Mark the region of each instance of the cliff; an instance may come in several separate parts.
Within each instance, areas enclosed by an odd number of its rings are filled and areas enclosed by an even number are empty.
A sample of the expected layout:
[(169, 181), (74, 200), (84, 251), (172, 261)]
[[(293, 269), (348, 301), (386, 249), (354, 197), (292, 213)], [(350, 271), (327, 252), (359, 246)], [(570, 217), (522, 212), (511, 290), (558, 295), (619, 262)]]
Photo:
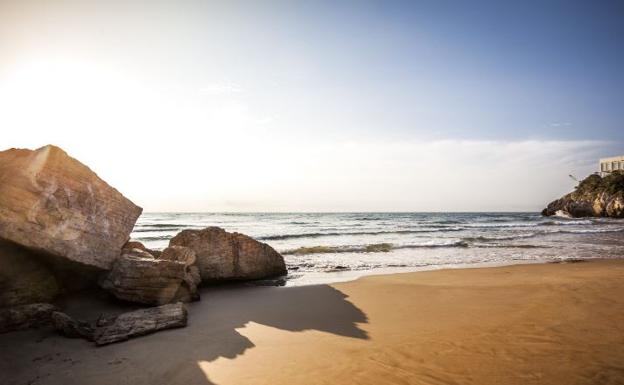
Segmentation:
[(566, 195), (559, 199), (552, 202), (542, 211), (542, 215), (549, 216), (557, 214), (559, 212), (564, 215), (569, 215), (573, 217), (601, 217), (624, 218), (624, 171), (616, 171), (604, 177), (597, 175), (591, 175), (579, 183), (575, 191)]

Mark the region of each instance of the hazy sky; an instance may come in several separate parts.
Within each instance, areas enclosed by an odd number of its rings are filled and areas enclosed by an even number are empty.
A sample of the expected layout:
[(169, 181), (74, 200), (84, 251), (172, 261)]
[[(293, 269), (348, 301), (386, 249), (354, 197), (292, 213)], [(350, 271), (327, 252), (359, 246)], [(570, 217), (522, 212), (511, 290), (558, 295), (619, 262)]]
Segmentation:
[(597, 169), (597, 158), (624, 153), (624, 1), (326, 1), (56, 1), (0, 0), (0, 147), (37, 147), (50, 143), (61, 146), (148, 211), (438, 211), (537, 210), (575, 185), (568, 175), (584, 176)]

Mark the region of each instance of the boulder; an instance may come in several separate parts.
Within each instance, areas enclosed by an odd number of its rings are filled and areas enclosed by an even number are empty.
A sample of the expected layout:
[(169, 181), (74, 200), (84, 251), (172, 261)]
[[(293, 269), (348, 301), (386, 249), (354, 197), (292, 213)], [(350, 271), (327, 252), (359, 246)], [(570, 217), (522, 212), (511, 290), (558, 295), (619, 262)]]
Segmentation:
[(122, 251), (137, 249), (149, 252), (150, 250), (145, 247), (141, 242), (137, 241), (130, 240), (124, 244), (122, 248)]
[(94, 328), (91, 324), (84, 322), (75, 320), (66, 314), (59, 311), (51, 312), (51, 325), (61, 334), (70, 338), (83, 338), (92, 341), (93, 339)]
[(272, 277), (286, 274), (286, 267), (282, 256), (267, 244), (259, 242), (245, 235), (236, 232), (230, 233), (218, 227), (209, 227), (202, 230), (184, 230), (170, 240), (169, 246), (184, 246), (193, 250), (197, 258), (197, 265), (203, 282), (227, 280), (252, 280)]
[(188, 266), (195, 264), (196, 260), (196, 256), (195, 252), (191, 249), (187, 247), (174, 245), (167, 248), (162, 251), (158, 258), (163, 259), (182, 262)]
[(36, 150), (12, 149), (0, 152), (0, 239), (8, 240), (34, 250), (42, 251), (65, 259), (101, 269), (110, 269), (112, 263), (118, 256), (142, 210), (105, 182), (86, 166), (68, 155), (58, 147), (49, 145)]
[(179, 302), (174, 304), (169, 304), (151, 308), (143, 309), (121, 314), (115, 318), (101, 322), (94, 332), (94, 342), (99, 346), (126, 340), (130, 338), (148, 334), (165, 329), (183, 327), (187, 325), (187, 312), (185, 306)]
[(198, 267), (195, 265), (196, 261), (196, 257), (195, 253), (192, 249), (182, 246), (170, 246), (162, 251), (157, 258), (184, 263), (187, 267), (186, 273), (184, 280), (185, 285), (182, 286), (180, 294), (180, 298), (185, 302), (189, 302), (188, 300), (184, 301), (185, 297), (191, 300), (200, 300), (198, 287), (201, 282), (201, 278)]
[(7, 308), (0, 309), (0, 333), (2, 333), (30, 328), (35, 328), (50, 325), (52, 313), (58, 310), (56, 307), (50, 304), (42, 303), (33, 303), (35, 304), (30, 304)]
[(151, 305), (160, 305), (179, 300), (187, 302), (193, 300), (197, 294), (196, 287), (189, 287), (186, 283), (188, 271), (187, 266), (182, 262), (154, 258), (150, 253), (137, 249), (133, 249), (125, 252), (114, 262), (111, 270), (107, 272), (100, 282), (100, 286), (118, 298), (127, 301)]
[(53, 273), (42, 261), (40, 256), (33, 252), (11, 243), (0, 241), (0, 307), (10, 307), (32, 303), (50, 302), (56, 297), (59, 292), (59, 285), (56, 278)]
[(156, 250), (152, 249), (149, 249), (142, 244), (142, 243), (138, 241), (130, 240), (122, 247), (122, 254), (124, 251), (128, 251), (133, 249), (137, 249), (145, 251), (149, 253), (153, 256), (156, 257), (160, 256), (161, 251)]
[(201, 282), (201, 274), (198, 267), (195, 265), (191, 265), (193, 266), (189, 266), (188, 271), (187, 279), (188, 279), (196, 286), (198, 286)]
[(574, 217), (601, 217), (624, 218), (624, 172), (616, 171), (604, 177), (597, 175), (591, 175), (579, 183), (575, 191), (566, 195), (561, 198), (550, 203), (541, 213), (546, 216), (559, 215)]

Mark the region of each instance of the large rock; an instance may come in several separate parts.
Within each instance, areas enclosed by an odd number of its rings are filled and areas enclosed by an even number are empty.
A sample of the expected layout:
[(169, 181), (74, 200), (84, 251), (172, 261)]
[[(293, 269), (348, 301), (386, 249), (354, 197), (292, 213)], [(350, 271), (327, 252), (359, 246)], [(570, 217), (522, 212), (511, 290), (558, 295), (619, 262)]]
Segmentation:
[(184, 230), (170, 240), (170, 246), (184, 246), (193, 250), (197, 258), (197, 264), (203, 282), (226, 280), (249, 280), (267, 278), (286, 274), (286, 269), (283, 257), (267, 244), (259, 242), (245, 235), (238, 233), (230, 233), (218, 227), (209, 227), (202, 230)]
[(33, 303), (35, 304), (30, 304), (7, 308), (0, 309), (0, 333), (31, 328), (50, 326), (52, 313), (59, 309), (50, 304), (42, 303)]
[(55, 311), (51, 315), (51, 325), (61, 334), (70, 338), (83, 338), (91, 341), (93, 340), (94, 328), (91, 324), (81, 321), (75, 320), (63, 312)]
[(559, 199), (550, 203), (542, 212), (542, 215), (548, 216), (560, 214), (573, 217), (603, 217), (624, 218), (624, 172), (616, 171), (604, 177), (597, 175), (592, 175), (581, 181), (574, 192), (570, 193)]
[(184, 262), (161, 259), (156, 259), (148, 252), (138, 249), (134, 249), (124, 252), (113, 264), (112, 268), (104, 277), (100, 283), (101, 287), (113, 294), (117, 298), (128, 301), (152, 305), (160, 305), (179, 300), (187, 302), (197, 298), (197, 291), (195, 285), (191, 288), (187, 286), (188, 267)]
[(153, 256), (157, 258), (160, 255), (161, 251), (152, 249), (149, 249), (142, 244), (141, 242), (133, 240), (129, 240), (122, 248), (122, 253), (125, 251), (129, 251), (133, 249), (139, 249), (147, 252)]
[(94, 342), (99, 346), (126, 340), (133, 337), (144, 335), (165, 329), (183, 327), (187, 325), (187, 313), (186, 309), (182, 303), (177, 303), (144, 309), (122, 314), (111, 320), (99, 324), (94, 334)]
[(14, 244), (8, 242), (0, 241), (0, 307), (10, 307), (32, 303), (43, 302), (50, 302), (56, 297), (59, 292), (59, 285), (56, 278), (48, 267), (41, 261), (41, 257), (31, 251)]
[(201, 277), (199, 269), (196, 265), (196, 254), (192, 249), (182, 246), (170, 246), (163, 250), (156, 258), (167, 260), (175, 261), (183, 263), (187, 266), (187, 273), (185, 276), (184, 281), (185, 285), (182, 285), (179, 297), (183, 300), (188, 297), (191, 300), (199, 300), (200, 298), (198, 288), (201, 282)]
[(36, 150), (14, 149), (0, 152), (0, 237), (32, 249), (42, 251), (83, 264), (109, 270), (114, 259), (118, 256), (142, 210), (101, 179), (87, 167), (57, 147), (49, 145)]
[(190, 248), (183, 246), (179, 246), (176, 245), (165, 248), (162, 252), (158, 257), (159, 259), (163, 259), (182, 262), (188, 266), (190, 266), (196, 263), (196, 255), (194, 251)]

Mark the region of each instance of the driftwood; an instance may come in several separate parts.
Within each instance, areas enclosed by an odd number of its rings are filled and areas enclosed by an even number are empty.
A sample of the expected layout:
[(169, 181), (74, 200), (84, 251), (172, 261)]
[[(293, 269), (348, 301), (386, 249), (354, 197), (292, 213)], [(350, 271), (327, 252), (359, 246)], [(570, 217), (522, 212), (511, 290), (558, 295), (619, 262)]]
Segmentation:
[(122, 314), (113, 319), (101, 321), (96, 329), (93, 337), (95, 344), (99, 346), (127, 340), (131, 338), (152, 333), (164, 329), (182, 327), (186, 326), (187, 322), (187, 312), (183, 303), (179, 302), (174, 304), (169, 304), (151, 308), (142, 309)]

